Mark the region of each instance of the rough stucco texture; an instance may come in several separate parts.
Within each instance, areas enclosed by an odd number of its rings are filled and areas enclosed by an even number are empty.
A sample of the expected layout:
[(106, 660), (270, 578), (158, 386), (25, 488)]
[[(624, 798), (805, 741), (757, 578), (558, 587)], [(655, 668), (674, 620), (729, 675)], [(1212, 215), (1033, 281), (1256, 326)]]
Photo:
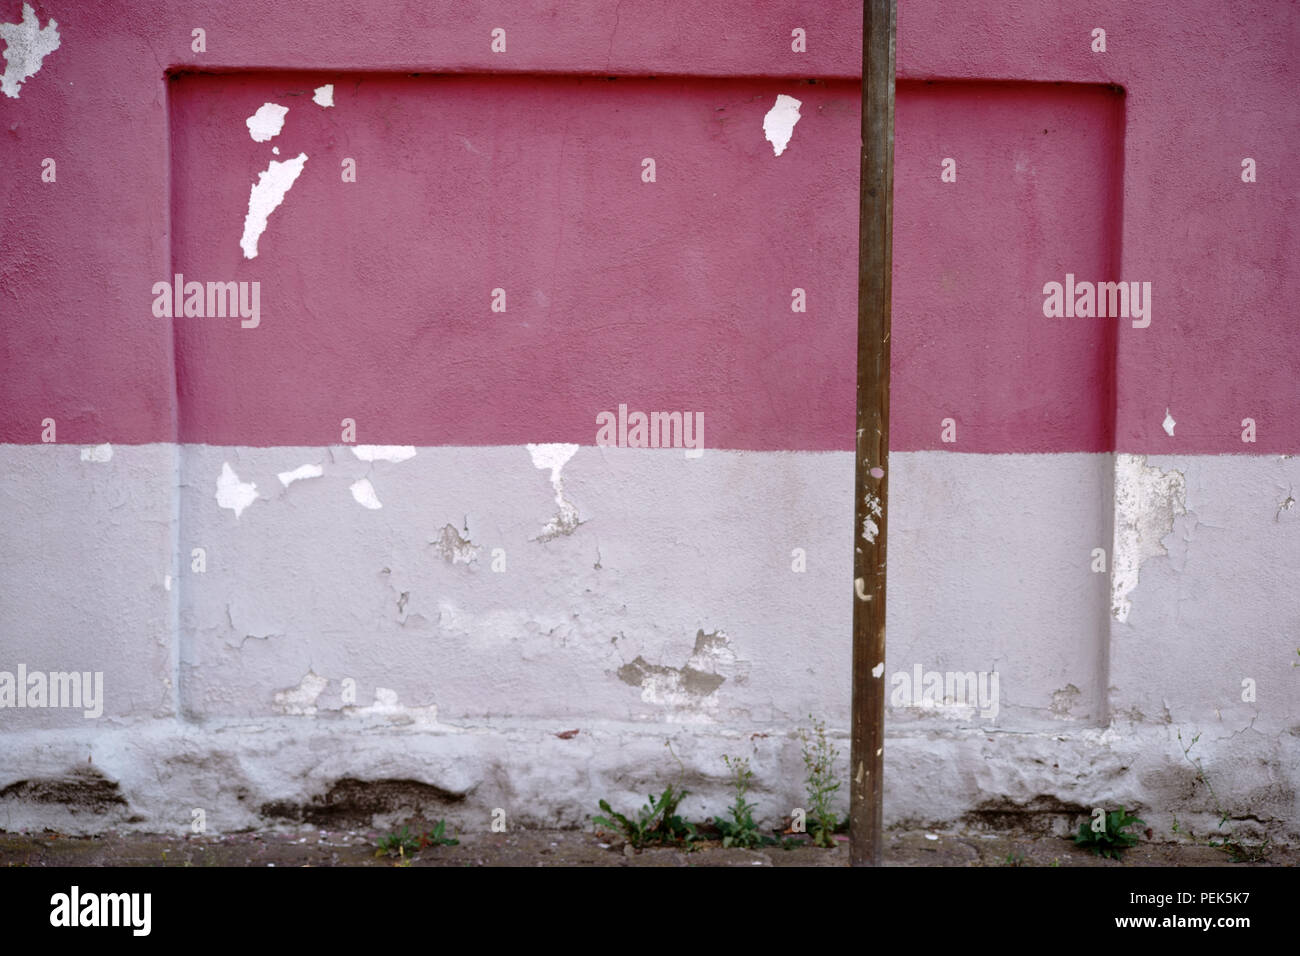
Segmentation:
[[(322, 811), (394, 818), (424, 802), (466, 827), (504, 806), (512, 823), (585, 825), (598, 797), (633, 802), (683, 764), (701, 818), (726, 803), (722, 753), (752, 754), (762, 817), (773, 822), (804, 800), (796, 727), (812, 713), (847, 728), (854, 427), (860, 4), (738, 0), (713, 5), (527, 2), (505, 10), (449, 2), (360, 13), (331, 5), (42, 3), (31, 12), (43, 33), (5, 76), (0, 131), (0, 669), (103, 672), (103, 710), (0, 708), (0, 826), (188, 828), (194, 806), (218, 829), (315, 819)], [(1300, 841), (1300, 642), (1296, 284), (1297, 193), (1288, 173), (1300, 111), (1291, 75), (1300, 27), (1295, 4), (1098, 0), (1066, 11), (1028, 0), (954, 5), (908, 0), (898, 22), (888, 680), (914, 670), (999, 675), (997, 715), (896, 703), (890, 706), (885, 819), (935, 824), (1043, 813), (1057, 820), (1122, 801), (1167, 835), (1170, 812), (1205, 830), (1219, 818), (1177, 738), (1190, 739), (1238, 831)], [(596, 447), (596, 415), (619, 407), (703, 414), (704, 452)], [(1044, 283), (1077, 280), (1151, 283), (1151, 322), (1044, 316)], [(154, 316), (154, 283), (258, 282), (259, 319)], [(778, 156), (763, 124), (780, 96), (799, 101)], [(0, 23), (27, 23), (22, 2), (0, 0)], [(807, 53), (790, 52), (792, 28), (807, 30)]]

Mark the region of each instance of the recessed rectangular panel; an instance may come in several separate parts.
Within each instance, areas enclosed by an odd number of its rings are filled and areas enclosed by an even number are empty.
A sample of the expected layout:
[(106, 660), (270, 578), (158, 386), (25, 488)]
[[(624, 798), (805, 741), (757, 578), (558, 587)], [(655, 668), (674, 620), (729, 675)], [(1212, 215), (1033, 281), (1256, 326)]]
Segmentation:
[(899, 450), (930, 448), (980, 452), (1103, 451), (1113, 448), (1114, 342), (1121, 318), (1046, 318), (1044, 285), (1074, 277), (1080, 284), (1137, 278), (1118, 275), (1123, 97), (1110, 87), (1044, 83), (911, 83), (900, 83), (897, 94), (892, 349), (892, 443)]
[[(858, 96), (853, 83), (484, 76), (244, 74), (177, 76), (172, 83), (174, 265), (187, 280), (260, 281), (260, 319), (255, 329), (226, 318), (176, 319), (182, 439), (216, 444), (313, 444), (339, 441), (339, 420), (355, 418), (360, 442), (488, 446), (548, 440), (595, 444), (597, 415), (626, 403), (630, 409), (703, 412), (706, 446), (783, 449), (844, 447), (854, 428), (854, 366)], [(273, 163), (302, 165), (248, 257), (241, 246), (253, 183), (293, 172)], [(799, 100), (802, 112), (780, 156), (765, 134), (765, 117), (783, 93)], [(255, 142), (245, 121), (263, 109), (273, 125), (278, 106), (289, 108), (278, 135)], [(333, 81), (333, 107), (316, 105), (312, 90)]]

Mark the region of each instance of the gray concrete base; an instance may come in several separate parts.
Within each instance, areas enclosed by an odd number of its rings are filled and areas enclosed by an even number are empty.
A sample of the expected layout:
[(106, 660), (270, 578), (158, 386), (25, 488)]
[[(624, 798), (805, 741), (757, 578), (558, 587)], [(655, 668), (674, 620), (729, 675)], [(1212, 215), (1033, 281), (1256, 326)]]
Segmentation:
[[(805, 802), (799, 741), (793, 729), (763, 734), (708, 732), (675, 724), (584, 723), (581, 728), (533, 722), (454, 728), (402, 727), (371, 719), (327, 722), (277, 719), (187, 725), (158, 721), (90, 732), (27, 731), (0, 738), (0, 829), (53, 829), (75, 834), (122, 830), (189, 833), (200, 808), (208, 832), (297, 825), (385, 827), (417, 814), (450, 820), (458, 831), (488, 830), (497, 807), (510, 827), (588, 827), (602, 797), (624, 812), (634, 811), (651, 791), (681, 780), (691, 792), (681, 809), (691, 820), (721, 814), (731, 799), (722, 754), (749, 756), (755, 775), (756, 818), (772, 826)], [(1215, 801), (1182, 750), (1200, 732), (1191, 752), (1230, 818), (1225, 828), (1238, 838), (1300, 843), (1296, 792), (1288, 777), (1300, 763), (1300, 736), (1163, 725), (1121, 725), (1062, 734), (982, 731), (894, 733), (886, 745), (886, 825), (911, 826), (984, 825), (1065, 834), (1095, 806), (1136, 808), (1157, 838), (1177, 838), (1173, 822), (1202, 836), (1220, 833)], [(836, 734), (841, 776), (847, 774), (847, 740)], [(555, 735), (574, 728), (580, 732), (567, 740)]]

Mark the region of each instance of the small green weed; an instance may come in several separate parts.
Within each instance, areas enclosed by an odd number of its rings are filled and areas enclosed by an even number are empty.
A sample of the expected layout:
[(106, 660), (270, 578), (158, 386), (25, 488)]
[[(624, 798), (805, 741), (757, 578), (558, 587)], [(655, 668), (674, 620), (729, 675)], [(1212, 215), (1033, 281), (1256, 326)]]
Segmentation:
[(689, 792), (669, 784), (657, 799), (653, 794), (648, 795), (648, 803), (639, 810), (635, 820), (612, 810), (607, 800), (601, 799), (598, 805), (605, 815), (593, 817), (593, 823), (615, 832), (620, 832), (634, 848), (639, 849), (649, 845), (685, 846), (697, 838), (696, 827), (683, 819), (677, 812), (678, 806)]
[(752, 811), (756, 805), (745, 800), (753, 777), (747, 758), (731, 758), (724, 754), (723, 759), (731, 774), (735, 797), (733, 804), (728, 809), (732, 819), (713, 819), (713, 824), (721, 834), (723, 847), (737, 847), (751, 849), (761, 845), (770, 845), (776, 842), (772, 837), (763, 836), (753, 819)]
[(1081, 823), (1079, 829), (1074, 838), (1074, 842), (1078, 845), (1086, 847), (1101, 856), (1118, 860), (1122, 851), (1138, 843), (1138, 836), (1124, 831), (1135, 823), (1145, 826), (1145, 822), (1136, 817), (1127, 814), (1122, 805), (1118, 811), (1112, 811), (1104, 816), (1105, 824), (1103, 829), (1094, 829), (1092, 819)]
[(400, 856), (404, 857), (416, 853), (420, 848), (420, 840), (419, 835), (411, 832), (408, 826), (403, 826), (401, 830), (380, 837), (377, 842), (377, 850), (374, 856)]
[(445, 820), (439, 819), (431, 830), (420, 838), (421, 849), (429, 845), (454, 846), (459, 844), (459, 840), (447, 835)]
[(447, 835), (445, 820), (438, 820), (431, 831), (424, 833), (412, 832), (408, 826), (403, 826), (401, 830), (391, 833), (379, 838), (376, 844), (378, 848), (374, 856), (396, 856), (406, 861), (415, 854), (429, 846), (456, 846), (460, 841)]
[(833, 848), (836, 844), (833, 836), (840, 824), (831, 804), (834, 795), (841, 785), (834, 772), (834, 763), (839, 753), (826, 737), (825, 723), (809, 716), (813, 726), (811, 735), (801, 728), (802, 756), (807, 772), (806, 787), (809, 804), (808, 824), (813, 844), (820, 847)]

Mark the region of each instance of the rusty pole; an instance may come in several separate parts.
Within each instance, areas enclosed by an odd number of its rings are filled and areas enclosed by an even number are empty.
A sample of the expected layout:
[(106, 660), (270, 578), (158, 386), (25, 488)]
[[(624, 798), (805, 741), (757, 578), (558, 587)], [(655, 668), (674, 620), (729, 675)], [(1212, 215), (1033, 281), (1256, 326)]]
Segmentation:
[(880, 866), (882, 853), (882, 828), (885, 677), (886, 544), (887, 540), (894, 107), (896, 0), (864, 0), (863, 41), (857, 379), (857, 425), (855, 483), (853, 644), (850, 776), (850, 859), (853, 866)]

